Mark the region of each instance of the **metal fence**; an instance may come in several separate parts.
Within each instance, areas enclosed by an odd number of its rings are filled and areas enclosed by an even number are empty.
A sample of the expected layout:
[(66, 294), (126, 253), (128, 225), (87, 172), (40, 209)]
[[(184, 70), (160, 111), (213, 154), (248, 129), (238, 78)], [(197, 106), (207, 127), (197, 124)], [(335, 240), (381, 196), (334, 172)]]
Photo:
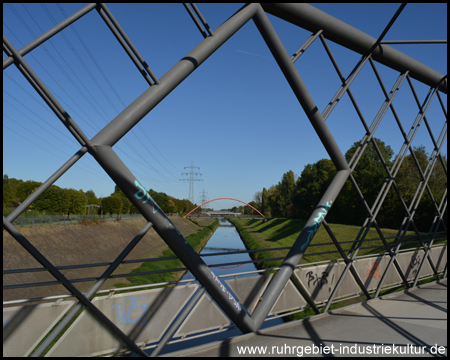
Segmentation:
[[(446, 139), (446, 120), (437, 138), (433, 135), (426, 113), (432, 100), (439, 102), (446, 119), (446, 109), (441, 94), (447, 94), (447, 77), (392, 48), (382, 40), (403, 9), (403, 4), (377, 40), (307, 4), (247, 4), (216, 29), (212, 31), (196, 6), (186, 7), (204, 36), (204, 40), (162, 77), (157, 78), (104, 4), (90, 4), (20, 50), (16, 49), (7, 38), (3, 36), (4, 51), (8, 56), (3, 63), (4, 69), (14, 63), (82, 147), (10, 215), (3, 219), (3, 226), (59, 283), (63, 284), (78, 301), (32, 355), (40, 356), (85, 305), (93, 324), (100, 323), (108, 328), (104, 333), (142, 356), (147, 356), (141, 347), (151, 341), (165, 342), (196, 307), (198, 303), (205, 302), (213, 308), (220, 308), (223, 316), (245, 333), (258, 330), (278, 301), (280, 294), (293, 284), (308, 304), (317, 312), (316, 297), (306, 291), (309, 281), (302, 280), (296, 269), (319, 227), (323, 224), (342, 259), (336, 282), (327, 296), (323, 311), (327, 311), (350, 279), (367, 298), (377, 297), (387, 284), (392, 284), (391, 273), (397, 273), (401, 284), (414, 288), (423, 273), (436, 279), (447, 276), (447, 267), (441, 263), (442, 255), (433, 250), (433, 243), (440, 229), (447, 231), (443, 217), (447, 207), (447, 189), (439, 202), (435, 201), (428, 182), (438, 161), (447, 173), (446, 164), (441, 152)], [(251, 19), (255, 24), (336, 168), (337, 172), (279, 269), (258, 288), (264, 290), (256, 304), (238, 301), (244, 297), (237, 288), (215, 276), (203, 259), (196, 253), (115, 152), (112, 147), (164, 98)], [(33, 245), (11, 224), (35, 199), (45, 191), (63, 174), (87, 153), (93, 157), (136, 207), (148, 222), (87, 293), (83, 294)], [(97, 10), (145, 78), (150, 87), (91, 139), (87, 137), (25, 61), (24, 56), (73, 22), (93, 10)], [(132, 303), (125, 312), (126, 303), (101, 307), (93, 296), (152, 226), (155, 230), (196, 278), (201, 285), (185, 287), (186, 308), (176, 317), (162, 319), (166, 332), (163, 338), (146, 333), (154, 327), (146, 325), (156, 321), (149, 310), (154, 302), (142, 306)], [(321, 114), (293, 63), (317, 40), (321, 42), (343, 84)], [(350, 251), (343, 250), (325, 219), (347, 179), (351, 181), (358, 197), (365, 206), (367, 217)], [(353, 158), (347, 162), (325, 121), (344, 95), (348, 95), (366, 132)], [(383, 166), (385, 181), (374, 204), (369, 205), (352, 173), (370, 143), (374, 147)], [(385, 98), (376, 117), (370, 123), (366, 121), (351, 91), (351, 84), (363, 68), (371, 66)], [(403, 144), (399, 155), (390, 168), (377, 147), (374, 135), (387, 111), (392, 112), (400, 131), (399, 142)], [(404, 219), (399, 229), (393, 246), (389, 246), (376, 218), (391, 187), (403, 206)], [(311, 36), (292, 57), (289, 56), (265, 12), (312, 32)], [(409, 152), (420, 175), (420, 182), (411, 202), (406, 202), (395, 181), (397, 172)], [(413, 94), (418, 116), (410, 120), (410, 131), (405, 130), (395, 111), (394, 99), (403, 84), (407, 84)], [(386, 248), (382, 259), (371, 259), (360, 270), (357, 256), (371, 228), (375, 228)], [(426, 168), (422, 170), (412, 150), (412, 143), (421, 124), (426, 126), (433, 144), (433, 149)], [(419, 233), (413, 216), (425, 192), (429, 195), (433, 203), (435, 215), (427, 234)], [(360, 55), (359, 61), (347, 77), (343, 74), (328, 45), (327, 41), (332, 41)], [(403, 259), (401, 251), (407, 232), (411, 227), (420, 241), (420, 256), (409, 256)], [(378, 74), (376, 61), (400, 73), (389, 92)], [(431, 87), (424, 98), (420, 99), (415, 90), (412, 78)], [(162, 290), (153, 296), (161, 301), (171, 294), (171, 290)], [(416, 272), (410, 274), (403, 262), (418, 264)], [(147, 308), (145, 322), (131, 312), (142, 311)], [(363, 273), (373, 279), (375, 273), (378, 280), (374, 283), (365, 279)], [(203, 297), (205, 290), (214, 302)], [(119, 315), (119, 322), (114, 320), (114, 311)], [(22, 312), (17, 318), (26, 318), (26, 313)], [(143, 341), (137, 335), (142, 333), (146, 335)], [(325, 297), (317, 295), (319, 300), (324, 301)], [(129, 327), (121, 327), (128, 322)]]
[(16, 226), (29, 226), (58, 225), (62, 225), (75, 224), (80, 222), (84, 220), (107, 221), (111, 221), (124, 219), (140, 219), (144, 217), (140, 214), (104, 214), (96, 215), (92, 214), (86, 215), (80, 215), (82, 214), (66, 216), (68, 215), (22, 215), (15, 219), (12, 224)]

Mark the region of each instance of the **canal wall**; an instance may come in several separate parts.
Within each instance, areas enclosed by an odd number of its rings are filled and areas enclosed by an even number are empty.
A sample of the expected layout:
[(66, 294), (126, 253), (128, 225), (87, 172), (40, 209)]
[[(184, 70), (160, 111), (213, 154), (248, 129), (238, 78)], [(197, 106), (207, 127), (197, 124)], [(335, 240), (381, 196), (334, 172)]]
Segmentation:
[[(145, 224), (146, 219), (136, 219), (93, 223), (35, 227), (24, 227), (19, 230), (50, 262), (56, 266), (110, 262), (114, 260)], [(5, 230), (3, 236), (3, 269), (12, 269), (39, 268), (43, 267), (23, 249)], [(154, 230), (150, 229), (125, 260), (136, 259), (153, 258), (161, 256), (169, 248)], [(3, 292), (3, 301), (65, 294), (69, 292), (61, 285), (44, 286), (5, 290)], [(46, 272), (35, 272), (7, 275), (3, 275), (3, 285), (10, 285), (49, 281), (56, 280)], [(169, 218), (186, 239), (191, 235), (196, 234), (206, 226), (211, 225), (215, 219), (199, 219), (198, 224), (178, 216), (174, 216)], [(107, 267), (102, 267), (64, 270), (60, 271), (69, 279), (75, 279), (100, 276)], [(114, 274), (130, 273), (143, 263), (121, 264)], [(122, 279), (108, 279), (101, 289), (114, 287), (115, 283), (131, 284), (126, 278)], [(81, 292), (86, 292), (94, 282), (74, 282)], [(203, 247), (212, 233), (205, 236), (202, 241)]]

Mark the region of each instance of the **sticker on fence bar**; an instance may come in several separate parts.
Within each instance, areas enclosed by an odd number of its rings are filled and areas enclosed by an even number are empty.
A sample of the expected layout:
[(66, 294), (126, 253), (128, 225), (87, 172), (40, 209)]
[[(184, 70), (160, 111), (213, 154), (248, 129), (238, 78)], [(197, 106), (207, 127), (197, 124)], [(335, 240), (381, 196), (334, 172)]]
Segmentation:
[(240, 301), (244, 306), (250, 314), (252, 314), (258, 302), (260, 297), (265, 290), (269, 282), (273, 275), (271, 274), (267, 274), (263, 275), (259, 275), (241, 278), (225, 280), (225, 282), (236, 295)]
[(219, 329), (226, 326), (232, 325), (232, 323), (229, 319), (208, 294), (205, 293), (194, 307), (183, 323), (179, 328), (173, 337), (178, 337), (209, 330)]
[[(332, 263), (310, 267), (303, 267), (294, 271), (295, 274), (303, 286), (303, 287), (315, 302), (323, 302), (328, 300), (341, 275), (345, 268), (345, 263), (340, 263), (332, 262)], [(339, 298), (355, 294), (361, 291), (352, 275), (348, 272), (339, 288), (335, 298)]]
[[(363, 258), (355, 260), (353, 264), (362, 281), (364, 285), (368, 291), (376, 289), (385, 271), (390, 259), (389, 255), (375, 257)], [(386, 278), (383, 284), (383, 287), (386, 287), (390, 285), (398, 284), (402, 282), (402, 280), (397, 270), (392, 263)]]
[(28, 305), (24, 306), (3, 308), (3, 357), (25, 357), (29, 355), (32, 350), (36, 347), (43, 338), (69, 309), (76, 302), (72, 300), (70, 301), (64, 301), (56, 306), (55, 302), (35, 305)]
[[(121, 330), (140, 346), (146, 343), (158, 341), (171, 323), (193, 294), (199, 285), (190, 285), (148, 290), (114, 295), (108, 299), (107, 297), (95, 297), (92, 302), (101, 311)], [(58, 341), (46, 356), (93, 356), (111, 352), (126, 348), (124, 344), (98, 321), (90, 312), (84, 311)]]

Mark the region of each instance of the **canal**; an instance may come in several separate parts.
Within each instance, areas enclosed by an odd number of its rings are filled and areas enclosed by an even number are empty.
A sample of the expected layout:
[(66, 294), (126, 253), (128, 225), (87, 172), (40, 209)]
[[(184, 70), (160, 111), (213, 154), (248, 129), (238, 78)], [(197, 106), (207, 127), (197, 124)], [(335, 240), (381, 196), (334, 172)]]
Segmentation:
[[(232, 263), (249, 261), (251, 259), (248, 253), (238, 254), (227, 254), (227, 252), (234, 250), (246, 250), (245, 246), (242, 241), (235, 227), (230, 222), (225, 219), (219, 219), (220, 224), (203, 249), (200, 254), (208, 265)], [(231, 337), (243, 334), (238, 328), (228, 331), (182, 342), (168, 345), (164, 347), (160, 354), (167, 353), (191, 347), (208, 343), (214, 341), (222, 340)], [(252, 263), (237, 265), (210, 267), (216, 276), (255, 271), (257, 267)], [(262, 328), (278, 325), (283, 323), (283, 319), (275, 319), (263, 323)], [(196, 279), (189, 271), (183, 276), (182, 280)], [(220, 255), (208, 256), (209, 254), (222, 252)], [(254, 276), (257, 274), (245, 274), (240, 276)], [(154, 349), (146, 351), (149, 355)], [(135, 353), (133, 356), (137, 356)]]

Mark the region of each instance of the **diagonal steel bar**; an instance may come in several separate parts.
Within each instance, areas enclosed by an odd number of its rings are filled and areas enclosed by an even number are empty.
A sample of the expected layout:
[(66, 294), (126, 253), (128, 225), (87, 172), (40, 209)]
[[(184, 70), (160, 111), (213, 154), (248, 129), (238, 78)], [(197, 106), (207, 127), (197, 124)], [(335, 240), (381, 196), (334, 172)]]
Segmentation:
[(52, 175), (40, 186), (10, 214), (5, 218), (11, 223), (29, 206), (44, 192), (55, 182), (81, 158), (87, 151), (87, 147), (83, 147), (75, 154)]
[[(107, 317), (96, 307), (61, 273), (31, 244), (12, 224), (3, 217), (3, 225), (10, 235), (16, 239), (23, 248), (39, 262), (42, 266), (46, 267), (53, 276), (62, 283), (64, 287), (77, 297), (78, 300), (99, 320), (126, 344), (132, 348), (141, 356), (147, 357), (147, 355), (125, 334)], [(32, 357), (38, 356), (35, 352)]]
[[(407, 137), (405, 133), (402, 125), (400, 121), (396, 112), (393, 104), (391, 104), (390, 108), (395, 119), (405, 140), (407, 140)], [(388, 97), (387, 92), (385, 88), (382, 80), (373, 61), (371, 61), (371, 64), (379, 83), (386, 98)], [(414, 151), (410, 148), (409, 150), (415, 165), (419, 172), (421, 179), (424, 180), (425, 178)], [(428, 129), (430, 135), (432, 139), (435, 149), (437, 149), (437, 145), (434, 139), (434, 137), (428, 125), (425, 114), (424, 115), (424, 121)], [(427, 185), (428, 192), (434, 204), (436, 205), (434, 198), (428, 186)], [(407, 79), (412, 89), (414, 94), (415, 93), (410, 79), (407, 72), (406, 75)], [(420, 107), (417, 96), (415, 96), (418, 105), (420, 110), (422, 110)]]
[(156, 84), (160, 83), (157, 77), (156, 77), (134, 45), (121, 27), (105, 4), (101, 3), (96, 7), (97, 11), (116, 38), (122, 46), (130, 58), (149, 84), (149, 85), (153, 85), (152, 80)]
[[(22, 56), (24, 56), (31, 51), (73, 23), (80, 18), (88, 13), (95, 8), (96, 4), (95, 3), (91, 3), (80, 10), (74, 14), (70, 16), (57, 25), (22, 48), (17, 52)], [(14, 57), (10, 56), (3, 61), (3, 71), (10, 65), (14, 62), (13, 58)]]
[[(407, 79), (415, 99), (416, 103), (420, 110), (421, 110), (421, 105), (414, 87), (409, 77)], [(437, 142), (436, 141), (429, 126), (427, 121), (426, 116), (424, 116), (424, 120), (426, 121), (427, 128), (432, 139), (435, 150), (436, 149), (438, 148)], [(447, 113), (446, 113), (444, 105), (440, 96), (439, 92), (437, 92), (438, 98), (440, 102), (442, 108), (444, 112), (445, 118), (447, 118)], [(442, 155), (440, 155), (439, 158), (445, 172), (447, 175), (447, 168), (443, 158), (442, 159)], [(445, 123), (445, 127), (446, 125), (448, 123)]]
[(153, 223), (154, 229), (195, 277), (205, 288), (224, 311), (244, 333), (254, 331), (254, 322), (241, 307), (231, 294), (224, 292), (224, 286), (209, 268), (203, 260), (195, 251), (143, 187), (113, 150), (110, 146), (98, 146), (96, 154), (93, 156), (111, 178), (147, 220)]
[(313, 100), (284, 47), (262, 8), (257, 11), (253, 19), (258, 29), (278, 64), (285, 77), (332, 160), (338, 170), (330, 185), (293, 245), (279, 269), (268, 286), (262, 298), (251, 317), (260, 325), (273, 306), (303, 255), (336, 197), (350, 174), (350, 170), (344, 157), (318, 110)]
[[(424, 265), (426, 261), (426, 260), (431, 258), (430, 254), (431, 246), (432, 246), (435, 239), (436, 234), (443, 217), (444, 212), (439, 216), (435, 216), (435, 220), (432, 225), (430, 230), (429, 233), (428, 237), (432, 237), (429, 241), (427, 249), (423, 249), (425, 250), (425, 255), (424, 255), (419, 267), (413, 283), (412, 288), (416, 286), (420, 276), (420, 274)], [(433, 263), (433, 270), (435, 275), (439, 280), (438, 270)], [(444, 209), (446, 208), (447, 200), (445, 197), (445, 202)], [(432, 230), (433, 231), (431, 236), (430, 234)], [(443, 205), (442, 202), (441, 205)], [(437, 217), (437, 222), (436, 220)]]
[[(323, 223), (324, 227), (335, 245), (344, 261), (349, 268), (357, 283), (363, 291), (367, 299), (371, 298), (359, 275), (350, 261), (339, 243), (325, 219), (324, 218)], [(332, 292), (327, 302), (331, 303), (334, 297)], [(339, 286), (336, 284), (335, 288)]]
[[(319, 30), (323, 29), (323, 35), (328, 39), (336, 43), (363, 55), (367, 54), (376, 42), (375, 38), (359, 30), (308, 4), (292, 3), (263, 3), (264, 10), (271, 14), (314, 33)], [(441, 82), (443, 75), (414, 59), (387, 45), (382, 45), (374, 49), (372, 56), (374, 60), (400, 72), (410, 71), (411, 77), (432, 87), (436, 87), (439, 83), (439, 90), (447, 95), (447, 80)]]
[(184, 6), (191, 18), (194, 22), (198, 29), (201, 33), (204, 38), (207, 38), (208, 36), (205, 31), (202, 27), (195, 15), (189, 7), (187, 3), (183, 3)]
[[(151, 228), (152, 224), (148, 221), (140, 231), (125, 248), (94, 284), (85, 294), (86, 299), (90, 299), (123, 261)], [(58, 325), (53, 330), (34, 353), (33, 356), (40, 356), (45, 350), (56, 338), (77, 314), (81, 310), (84, 305), (80, 300), (78, 303), (74, 305), (70, 311)]]
[(208, 32), (211, 37), (213, 34), (213, 33), (209, 25), (206, 21), (201, 13), (195, 3), (190, 3), (195, 12), (205, 28)]
[(82, 146), (86, 146), (88, 149), (92, 149), (92, 145), (90, 141), (87, 137), (51, 93), (17, 51), (5, 36), (3, 34), (3, 45), (4, 49), (8, 55), (13, 57), (16, 65), (19, 70), (35, 89), (51, 109)]
[[(422, 189), (415, 202), (415, 198), (411, 202), (410, 209), (410, 213), (405, 217), (404, 222), (407, 220), (404, 228), (403, 233), (397, 245), (396, 249), (394, 253), (397, 254), (400, 248), (405, 235), (416, 211), (417, 207), (425, 189), (423, 186)], [(386, 270), (381, 279), (378, 286), (375, 296), (376, 297), (378, 296), (381, 290), (383, 284), (385, 280), (387, 272), (388, 272), (392, 264), (392, 257), (386, 268)], [(434, 272), (437, 273), (437, 270), (434, 264), (430, 254), (428, 252), (427, 257), (432, 267)], [(430, 171), (425, 181), (425, 185), (427, 183), (431, 175), (431, 171)], [(424, 242), (419, 238), (422, 244), (422, 247), (426, 250)], [(443, 140), (441, 146), (438, 151), (440, 151), (444, 142)], [(435, 156), (434, 163), (437, 161)], [(429, 104), (428, 101), (427, 108)], [(436, 89), (433, 90), (436, 91)]]
[(156, 86), (152, 86), (144, 92), (115, 118), (107, 125), (92, 139), (92, 143), (98, 145), (108, 145), (112, 146), (118, 141), (130, 130), (161, 101), (199, 66), (221, 46), (251, 18), (256, 10), (258, 4), (252, 4), (245, 6), (218, 28), (214, 31), (214, 36), (205, 39), (159, 79), (160, 83)]
[(207, 290), (203, 287), (200, 287), (197, 291), (192, 297), (189, 302), (173, 323), (172, 323), (170, 327), (161, 339), (156, 347), (151, 354), (150, 357), (156, 357), (161, 351), (167, 343), (169, 341), (186, 318), (205, 292)]
[(316, 39), (318, 36), (322, 34), (322, 30), (318, 30), (315, 34), (312, 34), (305, 42), (291, 57), (292, 62), (295, 63), (299, 58), (308, 48)]

